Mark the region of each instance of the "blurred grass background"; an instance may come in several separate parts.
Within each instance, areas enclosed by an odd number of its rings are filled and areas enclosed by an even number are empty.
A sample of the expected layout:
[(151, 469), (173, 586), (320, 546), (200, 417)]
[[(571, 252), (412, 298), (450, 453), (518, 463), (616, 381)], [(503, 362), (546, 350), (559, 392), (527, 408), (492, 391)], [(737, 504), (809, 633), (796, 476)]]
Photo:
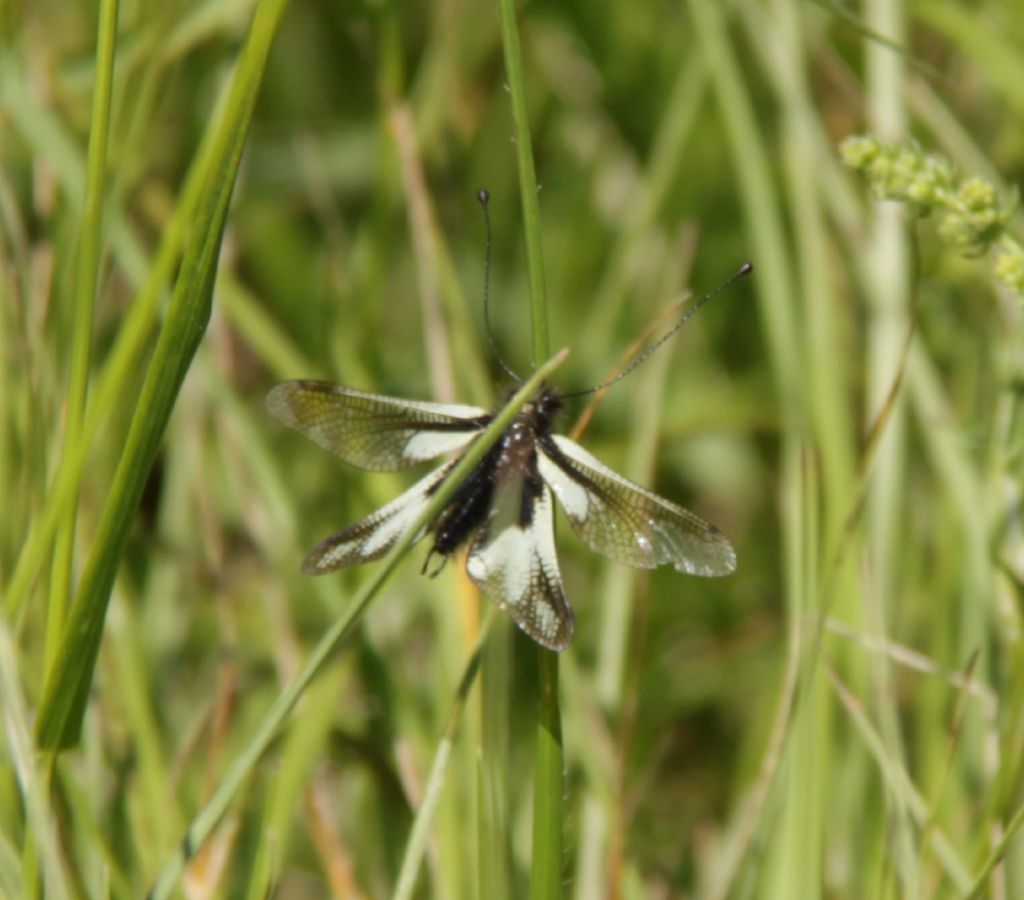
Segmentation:
[[(1024, 172), (1024, 22), (1017, 0), (869, 0), (859, 7), (785, 0), (527, 4), (519, 10), (538, 181), (553, 346), (574, 349), (556, 380), (567, 390), (597, 384), (669, 303), (722, 282), (746, 258), (757, 267), (598, 405), (583, 442), (609, 464), (715, 521), (738, 549), (739, 572), (721, 582), (633, 572), (592, 557), (567, 531), (558, 550), (579, 630), (561, 665), (567, 817), (563, 872), (566, 896), (591, 897), (1022, 897), (1024, 841), (1016, 835), (1024, 775), (1024, 669), (1021, 642), (1021, 321), (1019, 300), (994, 288), (985, 262), (951, 251), (928, 220), (912, 226), (902, 206), (876, 203), (838, 159), (837, 142), (855, 131), (917, 141), (1009, 193)], [(226, 229), (209, 328), (185, 379), (117, 572), (80, 748), (54, 762), (29, 748), (43, 687), (58, 568), (42, 563), (0, 633), (5, 765), (0, 770), (0, 891), (10, 896), (140, 896), (179, 847), (185, 829), (317, 638), (343, 612), (365, 569), (313, 581), (297, 572), (305, 549), (396, 494), (409, 479), (353, 472), (269, 420), (261, 398), (277, 380), (316, 376), (397, 395), (491, 404), (506, 388), (482, 332), (483, 229), (475, 189), (492, 192), (494, 332), (504, 355), (522, 372), (531, 358), (525, 252), (497, 7), (489, 3), (343, 4), (294, 1), (274, 34)], [(419, 577), (420, 547), (303, 701), (181, 883), (185, 897), (383, 897), (393, 892), (426, 787), (441, 788), (415, 896), (522, 896), (529, 868), (535, 667), (517, 635), (511, 672), (484, 691), (508, 691), (510, 720), (483, 723), (477, 690), (470, 694), (443, 781), (427, 780), (479, 629), (481, 606), (456, 564), (434, 581)], [(10, 0), (0, 8), (0, 506), (0, 580), (6, 600), (27, 535), (39, 524), (67, 438), (87, 155), (96, 69), (97, 4)], [(213, 124), (256, 5), (250, 0), (120, 3), (87, 409), (148, 278), (165, 308), (175, 272), (157, 250), (187, 198), (186, 179)], [(77, 506), (71, 594), (91, 550), (156, 334), (148, 324), (138, 364), (113, 382), (115, 402), (88, 450)]]

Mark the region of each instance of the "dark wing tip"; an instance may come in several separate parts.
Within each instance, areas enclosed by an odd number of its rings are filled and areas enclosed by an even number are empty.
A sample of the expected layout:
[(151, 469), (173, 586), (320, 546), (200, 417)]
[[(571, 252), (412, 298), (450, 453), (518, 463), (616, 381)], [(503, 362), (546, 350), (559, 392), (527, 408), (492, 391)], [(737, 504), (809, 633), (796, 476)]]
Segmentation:
[(574, 631), (573, 623), (570, 620), (567, 627), (560, 634), (553, 638), (549, 639), (538, 633), (530, 630), (521, 623), (516, 622), (517, 625), (524, 634), (541, 647), (551, 651), (560, 653), (567, 649), (571, 643)]
[(319, 576), (328, 574), (344, 567), (348, 563), (332, 564), (324, 565), (324, 559), (328, 551), (335, 546), (333, 538), (329, 538), (306, 555), (301, 566), (302, 573), (311, 576)]
[(516, 624), (533, 640), (541, 646), (554, 652), (562, 652), (568, 648), (574, 635), (575, 625), (575, 617), (571, 608), (566, 600), (562, 618), (559, 619), (560, 626), (553, 637), (547, 637), (537, 628), (517, 620)]
[(565, 635), (553, 641), (545, 643), (541, 642), (546, 648), (554, 652), (562, 652), (568, 648), (572, 639), (574, 630), (571, 623)]

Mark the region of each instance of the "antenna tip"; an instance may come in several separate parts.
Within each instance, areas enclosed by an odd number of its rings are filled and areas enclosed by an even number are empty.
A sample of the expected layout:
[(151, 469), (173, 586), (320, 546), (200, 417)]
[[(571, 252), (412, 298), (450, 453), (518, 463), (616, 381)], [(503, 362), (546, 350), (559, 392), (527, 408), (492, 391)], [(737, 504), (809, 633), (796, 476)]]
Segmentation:
[(488, 204), (490, 197), (489, 192), (485, 189), (479, 189), (477, 193), (477, 198), (480, 203), (484, 206)]
[(744, 276), (750, 274), (753, 270), (753, 266), (752, 262), (748, 261), (742, 264), (739, 269), (737, 273), (738, 276)]

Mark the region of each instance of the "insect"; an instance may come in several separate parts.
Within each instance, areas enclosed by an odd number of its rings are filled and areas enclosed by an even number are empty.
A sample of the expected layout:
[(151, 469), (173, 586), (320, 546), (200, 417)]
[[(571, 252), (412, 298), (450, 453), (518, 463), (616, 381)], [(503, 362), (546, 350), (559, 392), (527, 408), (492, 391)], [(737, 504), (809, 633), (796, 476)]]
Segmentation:
[[(544, 385), (467, 477), (428, 529), (434, 542), (422, 568), (425, 573), (434, 554), (443, 562), (461, 546), (470, 544), (466, 567), (469, 577), (535, 641), (554, 651), (566, 649), (574, 632), (574, 617), (563, 588), (554, 542), (552, 497), (556, 498), (575, 532), (590, 549), (615, 561), (643, 569), (671, 563), (678, 571), (700, 576), (722, 576), (734, 572), (737, 558), (729, 542), (714, 525), (612, 471), (576, 442), (552, 431), (563, 396)], [(302, 380), (279, 384), (268, 393), (267, 406), (275, 417), (353, 466), (372, 471), (400, 470), (451, 452), (463, 451), (494, 417), (485, 410), (471, 406), (414, 401), (360, 391), (327, 382)], [(304, 560), (303, 571), (316, 575), (382, 557), (416, 520), (455, 462), (442, 464), (393, 501), (323, 541)]]
[[(714, 295), (753, 268), (746, 262), (730, 279), (689, 308), (675, 325), (613, 379), (583, 392), (561, 393), (544, 384), (458, 488), (439, 514), (415, 540), (431, 534), (434, 541), (421, 570), (426, 573), (434, 556), (441, 557), (432, 577), (458, 548), (469, 545), (466, 570), (470, 578), (536, 642), (556, 652), (568, 647), (574, 632), (574, 616), (564, 591), (555, 549), (553, 521), (555, 497), (576, 534), (590, 549), (617, 562), (643, 569), (671, 563), (679, 572), (703, 576), (725, 576), (736, 570), (736, 555), (721, 531), (692, 513), (615, 473), (573, 440), (553, 432), (555, 420), (565, 398), (591, 393), (616, 382), (645, 360)], [(451, 453), (462, 453), (494, 418), (488, 411), (472, 406), (409, 400), (361, 391), (323, 381), (301, 380), (276, 385), (267, 395), (267, 408), (276, 418), (353, 466), (372, 471), (396, 471)], [(315, 576), (380, 558), (410, 529), (457, 461), (457, 457), (435, 469), (390, 503), (324, 540), (306, 556), (302, 570)], [(522, 381), (497, 353), (489, 325), (487, 285), (490, 261), (490, 229), (487, 191), (479, 192), (487, 226), (484, 307), (488, 338), (502, 367), (517, 381)]]

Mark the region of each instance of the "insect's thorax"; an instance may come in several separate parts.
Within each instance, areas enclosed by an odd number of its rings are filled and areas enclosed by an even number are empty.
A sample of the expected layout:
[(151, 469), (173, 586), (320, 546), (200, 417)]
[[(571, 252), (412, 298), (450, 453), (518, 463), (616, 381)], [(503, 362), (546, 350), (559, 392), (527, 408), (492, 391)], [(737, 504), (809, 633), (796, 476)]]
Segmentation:
[(446, 557), (465, 543), (495, 515), (504, 515), (512, 518), (510, 523), (526, 529), (532, 521), (534, 503), (544, 487), (537, 467), (537, 443), (549, 437), (553, 419), (560, 406), (559, 397), (547, 388), (542, 388), (536, 397), (529, 402), (457, 490), (431, 528), (435, 536), (433, 551)]

